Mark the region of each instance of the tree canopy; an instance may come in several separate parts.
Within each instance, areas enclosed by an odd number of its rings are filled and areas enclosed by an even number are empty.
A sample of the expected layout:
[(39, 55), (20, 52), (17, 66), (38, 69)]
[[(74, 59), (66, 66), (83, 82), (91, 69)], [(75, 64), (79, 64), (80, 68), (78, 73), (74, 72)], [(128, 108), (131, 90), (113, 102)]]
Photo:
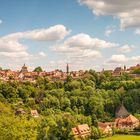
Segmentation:
[[(42, 139), (47, 140), (52, 139), (57, 140), (66, 139), (73, 140), (74, 138), (71, 132), (71, 128), (79, 124), (88, 124), (91, 128), (92, 132), (91, 139), (96, 139), (100, 137), (100, 134), (97, 125), (97, 121), (112, 121), (114, 118), (116, 109), (123, 101), (124, 105), (130, 113), (140, 116), (140, 79), (131, 77), (127, 74), (119, 77), (112, 77), (109, 73), (105, 73), (99, 74), (92, 70), (86, 72), (85, 76), (81, 78), (73, 79), (70, 77), (64, 81), (56, 80), (58, 81), (52, 81), (45, 77), (38, 77), (35, 83), (14, 81), (8, 82), (0, 82), (0, 139), (6, 140), (7, 139), (29, 139), (38, 140)], [(38, 111), (40, 117), (36, 118), (32, 118), (30, 111), (34, 109)], [(21, 107), (26, 113), (18, 115), (14, 112)]]
[(39, 66), (37, 67), (32, 71), (37, 72), (43, 72), (43, 69)]

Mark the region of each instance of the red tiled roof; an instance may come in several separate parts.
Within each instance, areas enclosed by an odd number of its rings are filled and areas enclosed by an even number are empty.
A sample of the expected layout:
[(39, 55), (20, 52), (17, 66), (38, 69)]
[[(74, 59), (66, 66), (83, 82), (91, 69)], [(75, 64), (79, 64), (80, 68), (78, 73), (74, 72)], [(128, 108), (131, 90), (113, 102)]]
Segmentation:
[(131, 115), (129, 115), (126, 119), (127, 122), (130, 123), (134, 123), (138, 121), (138, 120), (135, 116)]
[(89, 124), (81, 124), (83, 125), (79, 125), (76, 127), (72, 128), (72, 131), (74, 135), (76, 135), (85, 136), (90, 134), (90, 129), (88, 125)]
[(139, 121), (137, 118), (132, 115), (127, 116), (129, 117), (123, 118), (117, 118), (115, 121), (117, 125), (124, 125), (127, 124), (125, 125), (129, 124), (133, 124)]
[(105, 128), (108, 126), (112, 127), (113, 123), (114, 122), (103, 122), (105, 123), (101, 122), (98, 122), (98, 127)]
[(90, 131), (89, 126), (86, 124), (82, 124), (84, 125), (78, 125), (77, 127), (80, 133), (84, 133), (88, 131)]
[(73, 130), (72, 131), (74, 135), (78, 135), (79, 133), (76, 127), (75, 127), (71, 129)]

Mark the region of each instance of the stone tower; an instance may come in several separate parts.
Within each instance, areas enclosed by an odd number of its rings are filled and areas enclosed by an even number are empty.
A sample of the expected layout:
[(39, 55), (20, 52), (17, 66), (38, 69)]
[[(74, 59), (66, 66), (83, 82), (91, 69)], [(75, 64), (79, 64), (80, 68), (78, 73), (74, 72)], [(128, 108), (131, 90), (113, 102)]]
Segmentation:
[(27, 73), (28, 71), (27, 66), (24, 64), (22, 67), (21, 71), (19, 72), (23, 73)]

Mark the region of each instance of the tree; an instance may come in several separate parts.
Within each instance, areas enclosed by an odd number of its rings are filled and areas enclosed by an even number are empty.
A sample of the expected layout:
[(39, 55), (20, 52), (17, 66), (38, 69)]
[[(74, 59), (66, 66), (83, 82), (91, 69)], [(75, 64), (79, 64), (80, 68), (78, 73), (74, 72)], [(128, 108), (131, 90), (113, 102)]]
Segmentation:
[(97, 94), (95, 97), (95, 95), (89, 98), (89, 105), (90, 113), (93, 114), (94, 114), (98, 117), (103, 116), (104, 112), (103, 100), (102, 97), (99, 96), (98, 98)]
[(132, 74), (140, 74), (140, 68), (137, 69), (132, 72)]
[(13, 113), (13, 111), (9, 104), (6, 105), (0, 102), (0, 108), (1, 106), (0, 111), (0, 139), (3, 140), (8, 140), (6, 139), (14, 140), (19, 139), (17, 140), (30, 139), (35, 139), (37, 138), (37, 134), (38, 120), (34, 120), (33, 118), (27, 119), (26, 116), (15, 116)]
[(101, 136), (101, 135), (99, 131), (96, 127), (92, 126), (91, 129), (91, 139), (95, 140), (100, 138)]
[(68, 91), (66, 90), (71, 91), (76, 89), (80, 89), (80, 87), (81, 85), (79, 81), (74, 80), (65, 84), (65, 90)]
[(34, 71), (35, 72), (43, 72), (42, 68), (39, 66), (35, 68)]
[(69, 99), (66, 97), (60, 99), (61, 109), (64, 110), (69, 107), (70, 107), (71, 103)]

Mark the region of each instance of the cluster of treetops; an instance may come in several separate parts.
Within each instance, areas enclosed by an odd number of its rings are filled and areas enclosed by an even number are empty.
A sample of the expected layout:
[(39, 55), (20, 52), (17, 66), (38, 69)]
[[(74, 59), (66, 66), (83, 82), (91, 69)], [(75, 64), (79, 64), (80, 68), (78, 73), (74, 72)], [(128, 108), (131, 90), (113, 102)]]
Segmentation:
[[(0, 82), (0, 139), (5, 140), (9, 139), (12, 140), (18, 139), (19, 140), (29, 139), (34, 140), (71, 140), (75, 139), (71, 132), (71, 128), (79, 124), (88, 124), (92, 131), (90, 139), (95, 139), (100, 138), (100, 133), (98, 129), (97, 122), (100, 121), (113, 121), (115, 117), (115, 113), (116, 109), (121, 103), (123, 100), (124, 105), (130, 113), (134, 114), (138, 118), (140, 118), (140, 79), (131, 77), (131, 75), (127, 73), (122, 74), (120, 77), (112, 77), (110, 72), (106, 72), (99, 74), (92, 70), (88, 70), (83, 78), (76, 79), (72, 79), (69, 75), (65, 81), (49, 81), (47, 77), (37, 77), (36, 83), (24, 82), (13, 81), (5, 82)], [(35, 109), (39, 112), (39, 118), (34, 118), (30, 115), (30, 111)], [(24, 109), (26, 113), (23, 115), (16, 115), (15, 111), (20, 108)]]

